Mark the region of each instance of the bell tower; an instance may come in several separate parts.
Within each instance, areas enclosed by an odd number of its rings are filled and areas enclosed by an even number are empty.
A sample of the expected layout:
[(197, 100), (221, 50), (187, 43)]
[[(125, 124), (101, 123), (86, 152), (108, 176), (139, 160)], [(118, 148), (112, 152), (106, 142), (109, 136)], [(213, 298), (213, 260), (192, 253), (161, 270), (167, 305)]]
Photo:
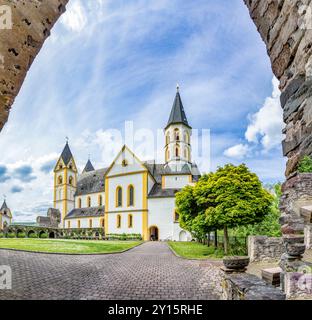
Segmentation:
[(166, 163), (170, 166), (171, 170), (180, 171), (183, 166), (192, 162), (191, 149), (191, 141), (192, 129), (188, 122), (184, 109), (182, 101), (180, 94), (180, 89), (178, 84), (177, 86), (177, 91), (176, 95), (169, 119), (168, 123), (165, 129), (165, 159)]
[(76, 191), (77, 181), (77, 173), (78, 173), (76, 165), (68, 143), (67, 141), (62, 153), (54, 169), (54, 208), (59, 210), (61, 213), (61, 220), (60, 227), (63, 228), (64, 226), (64, 218), (70, 211), (74, 209), (74, 203), (75, 205), (74, 196)]

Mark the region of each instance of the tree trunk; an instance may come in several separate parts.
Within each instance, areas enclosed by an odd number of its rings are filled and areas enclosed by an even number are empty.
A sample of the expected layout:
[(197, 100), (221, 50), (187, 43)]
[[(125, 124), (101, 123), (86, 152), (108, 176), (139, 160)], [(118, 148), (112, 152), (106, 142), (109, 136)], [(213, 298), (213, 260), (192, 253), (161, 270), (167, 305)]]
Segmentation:
[(208, 233), (208, 247), (210, 247), (210, 233)]
[(227, 226), (224, 226), (224, 254), (227, 255), (228, 255), (228, 242), (229, 244), (228, 239), (229, 241), (228, 235), (228, 231)]
[(218, 231), (216, 230), (214, 234), (214, 244), (216, 250), (218, 247)]

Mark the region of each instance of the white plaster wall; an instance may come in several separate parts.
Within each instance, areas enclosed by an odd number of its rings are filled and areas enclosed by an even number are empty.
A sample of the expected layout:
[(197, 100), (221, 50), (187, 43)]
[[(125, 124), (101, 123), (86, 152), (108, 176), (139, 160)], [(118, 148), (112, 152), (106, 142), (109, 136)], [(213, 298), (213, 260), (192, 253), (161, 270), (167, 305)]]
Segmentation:
[(189, 184), (189, 175), (179, 175), (175, 176), (165, 176), (165, 188), (167, 189), (171, 189), (182, 188)]
[[(140, 162), (126, 149), (125, 150), (122, 155), (120, 155), (116, 161), (114, 166), (111, 169), (108, 175), (108, 177), (118, 174), (123, 174), (131, 172), (135, 172), (144, 170), (144, 168)], [(122, 166), (122, 162), (125, 158), (126, 161), (127, 159), (128, 165), (124, 167)]]
[(80, 219), (80, 228), (85, 229), (85, 228), (89, 228), (89, 220), (91, 219), (92, 221), (92, 228), (99, 228), (101, 227), (100, 222), (101, 219), (104, 218), (104, 217), (100, 218), (90, 218), (72, 219), (66, 220), (65, 227), (66, 228), (68, 228), (68, 221), (70, 221), (71, 225), (71, 229), (79, 228), (78, 227), (78, 222)]
[[(143, 173), (138, 174), (109, 178), (109, 194), (108, 199), (109, 197), (108, 211), (113, 211), (136, 210), (142, 210), (143, 202)], [(127, 207), (127, 191), (129, 185), (134, 185), (134, 207)], [(123, 196), (122, 207), (116, 207), (116, 190), (118, 186), (122, 186)]]
[(156, 199), (148, 199), (148, 206), (149, 210), (148, 215), (148, 229), (152, 226), (156, 226), (159, 230), (159, 240), (173, 240), (173, 228), (174, 222), (175, 198), (158, 198)]
[(87, 199), (90, 195), (91, 199), (91, 207), (97, 207), (98, 205), (98, 199), (99, 195), (102, 195), (102, 204), (104, 207), (105, 203), (105, 192), (102, 192), (98, 193), (94, 193), (80, 196), (76, 196), (75, 199), (75, 208), (79, 208), (78, 203), (79, 200), (77, 199), (81, 198), (82, 202), (81, 208), (86, 208), (88, 207), (87, 203)]
[[(142, 212), (123, 212), (118, 214), (122, 215), (121, 216), (121, 228), (117, 228), (117, 219), (118, 213), (109, 213), (108, 216), (108, 233), (111, 234), (124, 234), (122, 233), (130, 234), (134, 234), (134, 233), (143, 235), (142, 234), (143, 230), (142, 222), (142, 218), (143, 214)], [(132, 213), (133, 219), (133, 226), (132, 228), (128, 228), (128, 215)]]

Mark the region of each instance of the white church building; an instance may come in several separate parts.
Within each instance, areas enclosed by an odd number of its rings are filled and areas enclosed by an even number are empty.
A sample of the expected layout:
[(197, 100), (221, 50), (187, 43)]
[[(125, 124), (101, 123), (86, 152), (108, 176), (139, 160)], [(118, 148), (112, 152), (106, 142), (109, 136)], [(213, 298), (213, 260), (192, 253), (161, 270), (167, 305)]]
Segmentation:
[(191, 141), (192, 129), (188, 122), (183, 106), (180, 94), (178, 89), (169, 119), (164, 131), (165, 149), (165, 163), (159, 164), (154, 161), (142, 162), (127, 146), (123, 147), (111, 165), (107, 168), (95, 170), (89, 159), (82, 173), (78, 174), (76, 164), (68, 143), (66, 145), (54, 169), (54, 209), (60, 212), (61, 219), (60, 228), (70, 229), (97, 228), (104, 228), (106, 234), (141, 234), (144, 240), (162, 240), (185, 241), (191, 240), (190, 234), (180, 228), (178, 221), (179, 217), (175, 209), (175, 193), (187, 185), (195, 182), (200, 178), (200, 173), (196, 164), (192, 162), (192, 156)]

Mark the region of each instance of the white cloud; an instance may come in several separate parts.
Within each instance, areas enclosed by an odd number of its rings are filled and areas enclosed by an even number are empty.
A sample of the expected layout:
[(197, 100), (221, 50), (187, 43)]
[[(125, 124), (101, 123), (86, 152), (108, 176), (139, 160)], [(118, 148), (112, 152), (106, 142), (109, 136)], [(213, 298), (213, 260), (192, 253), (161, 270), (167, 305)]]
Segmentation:
[(224, 155), (231, 158), (241, 159), (245, 157), (249, 152), (250, 149), (248, 145), (242, 144), (238, 144), (225, 150)]
[(68, 29), (75, 32), (79, 32), (82, 31), (87, 24), (88, 22), (87, 17), (85, 13), (85, 8), (81, 3), (81, 2), (77, 0), (71, 4), (72, 3), (69, 4), (65, 13), (61, 18), (61, 21), (64, 26)]
[(283, 120), (283, 114), (282, 109), (280, 105), (280, 91), (278, 87), (279, 81), (274, 77), (272, 81), (273, 85), (273, 89), (272, 96), (267, 98), (264, 104), (261, 109), (250, 117), (250, 123), (245, 134), (246, 141), (253, 143), (258, 143), (260, 142), (264, 149), (264, 151), (268, 151), (277, 146), (281, 144), (282, 138), (282, 130), (284, 125)]

